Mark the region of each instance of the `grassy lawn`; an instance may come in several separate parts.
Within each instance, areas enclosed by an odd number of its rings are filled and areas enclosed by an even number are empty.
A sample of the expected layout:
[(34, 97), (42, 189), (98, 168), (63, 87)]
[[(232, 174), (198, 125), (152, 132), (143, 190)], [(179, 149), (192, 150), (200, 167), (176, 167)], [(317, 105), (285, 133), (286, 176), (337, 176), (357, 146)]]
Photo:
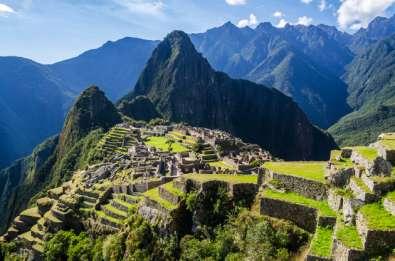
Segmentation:
[(391, 230), (395, 230), (395, 217), (385, 210), (381, 203), (376, 203), (372, 204), (364, 205), (360, 210), (367, 222), (368, 227), (372, 229), (382, 230), (386, 231)]
[(362, 250), (363, 248), (362, 242), (357, 230), (355, 226), (351, 226), (343, 224), (339, 224), (336, 231), (336, 238), (338, 239), (346, 246), (353, 249)]
[(232, 166), (228, 164), (223, 161), (215, 161), (217, 162), (212, 162), (208, 163), (210, 166), (218, 168), (220, 167), (222, 169), (234, 170), (235, 168)]
[(376, 149), (369, 147), (364, 146), (361, 146), (357, 147), (351, 148), (356, 151), (364, 158), (370, 161), (372, 161), (378, 157), (378, 154)]
[(165, 200), (159, 196), (159, 190), (158, 188), (154, 188), (154, 189), (149, 190), (143, 193), (143, 195), (159, 203), (160, 205), (169, 210), (172, 210), (176, 208), (177, 206), (166, 200)]
[[(350, 158), (340, 158), (341, 152), (340, 150), (333, 150), (331, 151), (330, 162), (333, 164), (339, 169), (343, 169), (353, 167), (353, 164)], [(341, 159), (338, 159), (339, 158)]]
[(183, 175), (183, 177), (195, 180), (201, 182), (211, 181), (216, 180), (223, 181), (234, 184), (249, 183), (257, 184), (257, 179), (258, 177), (254, 175), (238, 175), (218, 174), (186, 174), (188, 175)]
[(97, 210), (95, 211), (98, 216), (102, 218), (106, 219), (114, 223), (119, 224), (123, 224), (123, 221), (107, 215), (107, 214), (100, 210)]
[[(158, 136), (160, 137), (154, 136), (150, 137), (149, 137), (147, 142), (145, 144), (149, 146), (154, 147), (162, 151), (169, 151), (169, 144), (167, 144), (168, 138), (164, 136)], [(174, 142), (172, 145), (172, 152), (177, 153), (185, 152), (190, 151), (180, 143), (178, 142)]]
[(269, 189), (265, 189), (263, 193), (263, 197), (264, 197), (281, 200), (283, 201), (290, 202), (298, 204), (303, 205), (317, 209), (319, 211), (319, 215), (329, 217), (336, 217), (336, 213), (330, 208), (327, 202), (328, 201), (320, 201), (308, 198), (292, 192), (284, 193), (274, 191)]
[(274, 172), (281, 174), (302, 177), (306, 179), (312, 180), (325, 183), (325, 177), (324, 179), (326, 162), (266, 162), (263, 166), (268, 169)]
[(317, 227), (316, 232), (311, 243), (310, 250), (311, 253), (316, 256), (323, 257), (330, 257), (332, 252), (333, 238), (333, 230), (330, 228), (321, 227)]
[(185, 194), (182, 191), (178, 189), (173, 186), (173, 182), (168, 182), (170, 183), (167, 183), (161, 186), (164, 188), (168, 191), (175, 195), (179, 196), (183, 196)]

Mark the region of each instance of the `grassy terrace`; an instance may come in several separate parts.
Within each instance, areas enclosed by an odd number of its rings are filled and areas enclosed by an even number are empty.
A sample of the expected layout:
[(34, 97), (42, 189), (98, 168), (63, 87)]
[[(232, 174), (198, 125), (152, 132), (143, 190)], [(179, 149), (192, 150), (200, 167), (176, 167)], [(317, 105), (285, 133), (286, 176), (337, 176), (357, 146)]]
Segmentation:
[(363, 249), (363, 247), (361, 239), (355, 226), (351, 226), (343, 224), (339, 224), (336, 231), (336, 238), (341, 241), (344, 245), (352, 249), (361, 250)]
[(117, 224), (123, 224), (123, 221), (112, 217), (107, 215), (107, 214), (100, 210), (97, 210), (95, 211), (98, 217), (109, 220), (110, 221)]
[(383, 139), (385, 140), (380, 140), (379, 143), (383, 145), (383, 147), (390, 150), (394, 150), (395, 148), (395, 139)]
[(376, 149), (369, 147), (363, 146), (359, 146), (357, 147), (353, 147), (352, 149), (358, 152), (361, 156), (367, 160), (372, 161), (378, 157), (378, 154)]
[(281, 174), (301, 177), (307, 179), (324, 183), (325, 181), (325, 170), (326, 162), (267, 162), (262, 166), (274, 172)]
[(388, 193), (386, 197), (388, 200), (395, 202), (395, 191)]
[(265, 189), (263, 193), (263, 197), (281, 200), (284, 201), (298, 204), (303, 205), (314, 208), (318, 210), (320, 216), (332, 217), (336, 217), (336, 213), (330, 208), (327, 202), (328, 201), (320, 201), (304, 197), (298, 194), (292, 192), (284, 193), (274, 191), (269, 189)]
[(343, 169), (353, 167), (353, 164), (350, 158), (341, 158), (341, 151), (339, 150), (333, 150), (332, 152), (331, 150), (330, 161), (331, 163), (335, 165), (338, 169)]
[(168, 191), (175, 195), (180, 196), (180, 197), (184, 195), (184, 193), (180, 190), (176, 188), (173, 186), (173, 182), (168, 182), (170, 183), (167, 183), (161, 186), (164, 188)]
[(376, 203), (372, 204), (364, 205), (360, 210), (364, 217), (367, 221), (367, 224), (370, 229), (382, 230), (386, 231), (391, 230), (395, 230), (395, 217), (385, 210), (381, 203)]
[[(147, 143), (146, 141), (146, 145), (157, 148), (158, 149), (162, 151), (169, 151), (169, 144), (167, 143), (169, 140), (170, 139), (164, 136), (157, 137), (155, 136), (151, 136), (153, 137), (149, 137)], [(178, 153), (190, 151), (180, 143), (178, 142), (174, 142), (171, 147), (173, 153)]]
[(311, 243), (310, 248), (310, 253), (314, 255), (314, 256), (325, 257), (330, 257), (332, 252), (333, 238), (333, 230), (330, 228), (321, 227), (317, 227), (316, 232)]
[(371, 192), (369, 188), (363, 181), (361, 178), (354, 177), (350, 178), (356, 183), (358, 187), (362, 189), (363, 191), (367, 193), (371, 193)]
[(169, 210), (172, 210), (176, 208), (177, 206), (166, 200), (160, 197), (158, 188), (154, 188), (143, 193), (144, 196), (159, 203), (160, 205)]
[(233, 170), (235, 169), (232, 165), (228, 164), (223, 161), (214, 161), (216, 162), (212, 162), (208, 163), (210, 166), (223, 169)]
[(188, 175), (184, 175), (181, 177), (192, 179), (200, 182), (204, 182), (216, 180), (222, 181), (234, 184), (249, 183), (257, 184), (257, 181), (258, 177), (254, 175), (238, 175), (218, 174), (186, 174)]

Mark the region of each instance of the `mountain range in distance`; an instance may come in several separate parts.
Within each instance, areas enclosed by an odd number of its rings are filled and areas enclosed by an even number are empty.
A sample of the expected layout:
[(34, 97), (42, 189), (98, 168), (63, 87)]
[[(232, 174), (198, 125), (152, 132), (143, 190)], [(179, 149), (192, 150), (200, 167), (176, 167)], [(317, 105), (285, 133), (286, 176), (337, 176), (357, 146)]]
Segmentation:
[[(362, 29), (353, 35), (341, 32), (334, 27), (324, 25), (312, 26), (296, 26), (288, 25), (283, 28), (277, 28), (268, 23), (263, 23), (254, 29), (248, 27), (239, 28), (230, 23), (211, 29), (204, 33), (189, 35), (196, 48), (208, 61), (214, 70), (223, 71), (233, 78), (241, 78), (275, 88), (292, 98), (306, 114), (311, 122), (324, 129), (328, 128), (338, 143), (350, 145), (363, 141), (367, 143), (379, 132), (391, 130), (393, 113), (391, 104), (392, 92), (383, 89), (391, 89), (392, 78), (383, 76), (383, 69), (370, 70), (369, 79), (376, 79), (380, 84), (371, 83), (364, 85), (357, 84), (354, 79), (365, 72), (359, 68), (371, 68), (375, 63), (369, 54), (382, 47), (376, 45), (388, 46), (387, 42), (395, 32), (395, 17), (387, 18), (377, 17), (366, 29)], [(76, 96), (88, 86), (94, 84), (100, 86), (113, 103), (132, 90), (153, 51), (160, 42), (131, 38), (126, 38), (113, 42), (108, 42), (98, 49), (88, 51), (74, 58), (49, 65), (42, 65), (26, 59), (14, 57), (0, 57), (0, 65), (3, 69), (0, 78), (3, 87), (0, 96), (0, 142), (5, 145), (0, 148), (0, 166), (5, 166), (14, 160), (30, 153), (34, 146), (38, 144), (46, 138), (59, 132), (66, 114)], [(387, 54), (382, 53), (389, 65), (393, 59), (389, 48)], [(376, 97), (374, 102), (358, 94), (363, 93)], [(22, 93), (30, 94), (29, 90), (34, 90), (34, 94), (26, 98)], [(376, 128), (369, 127), (370, 123), (379, 123)], [(26, 99), (32, 108), (27, 108)], [(363, 129), (367, 135), (361, 135)]]

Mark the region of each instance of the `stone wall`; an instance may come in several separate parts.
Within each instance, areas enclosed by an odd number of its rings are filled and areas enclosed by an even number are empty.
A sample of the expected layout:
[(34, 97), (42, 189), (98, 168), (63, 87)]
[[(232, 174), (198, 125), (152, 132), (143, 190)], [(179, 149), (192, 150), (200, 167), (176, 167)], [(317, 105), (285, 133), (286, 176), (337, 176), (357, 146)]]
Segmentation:
[(382, 157), (386, 160), (390, 162), (391, 162), (392, 165), (395, 165), (395, 150), (386, 149), (383, 145), (378, 142), (376, 146), (379, 154)]
[(333, 254), (334, 260), (343, 261), (353, 261), (366, 260), (365, 255), (363, 251), (349, 248), (345, 246), (342, 242), (336, 239), (334, 241), (333, 250)]
[(339, 195), (337, 195), (335, 190), (334, 189), (330, 189), (328, 192), (328, 203), (331, 208), (335, 211), (338, 211), (342, 209), (343, 205), (343, 197)]
[(361, 213), (358, 213), (356, 223), (357, 228), (362, 240), (362, 242), (366, 251), (376, 253), (382, 251), (388, 250), (394, 246), (395, 246), (395, 230), (390, 231), (374, 230), (369, 228), (365, 219)]
[(272, 179), (280, 181), (284, 185), (287, 190), (292, 191), (307, 197), (318, 200), (327, 199), (327, 189), (326, 184), (320, 182), (309, 180), (299, 177), (281, 174), (270, 172)]
[(329, 169), (326, 169), (326, 177), (329, 182), (334, 186), (339, 187), (343, 187), (347, 185), (349, 183), (350, 177), (354, 175), (354, 168), (341, 169), (337, 169), (332, 165), (333, 166)]
[(170, 202), (175, 205), (179, 203), (181, 200), (180, 196), (174, 194), (168, 191), (164, 188), (161, 185), (159, 188), (159, 196), (164, 199)]
[(360, 200), (366, 203), (370, 203), (375, 201), (377, 200), (377, 196), (374, 194), (367, 192), (362, 188), (359, 186), (355, 180), (351, 179), (350, 184), (349, 183), (350, 188), (353, 192), (354, 195), (356, 199)]
[(393, 181), (386, 182), (380, 183), (374, 182), (372, 179), (365, 175), (362, 175), (361, 177), (364, 182), (368, 187), (368, 188), (376, 194), (378, 195), (382, 195), (390, 191), (395, 190), (395, 180)]
[(277, 218), (289, 220), (293, 222), (298, 226), (302, 228), (311, 233), (314, 233), (317, 225), (317, 211), (316, 209), (301, 205), (283, 201), (275, 199), (266, 198), (262, 198), (260, 204), (260, 212), (262, 215), (266, 215)]
[(385, 200), (384, 198), (383, 204), (385, 209), (393, 215), (395, 216), (395, 202), (390, 200), (386, 198)]

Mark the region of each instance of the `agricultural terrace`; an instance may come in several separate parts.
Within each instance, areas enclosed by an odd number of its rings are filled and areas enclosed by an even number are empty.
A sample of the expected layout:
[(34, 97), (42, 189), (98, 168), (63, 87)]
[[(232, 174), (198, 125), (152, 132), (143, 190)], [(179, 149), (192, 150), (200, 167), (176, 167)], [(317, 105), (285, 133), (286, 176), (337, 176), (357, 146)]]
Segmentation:
[(325, 183), (325, 172), (326, 162), (268, 162), (263, 165), (264, 169), (265, 168), (276, 173), (286, 175), (301, 177), (306, 179), (320, 182)]

